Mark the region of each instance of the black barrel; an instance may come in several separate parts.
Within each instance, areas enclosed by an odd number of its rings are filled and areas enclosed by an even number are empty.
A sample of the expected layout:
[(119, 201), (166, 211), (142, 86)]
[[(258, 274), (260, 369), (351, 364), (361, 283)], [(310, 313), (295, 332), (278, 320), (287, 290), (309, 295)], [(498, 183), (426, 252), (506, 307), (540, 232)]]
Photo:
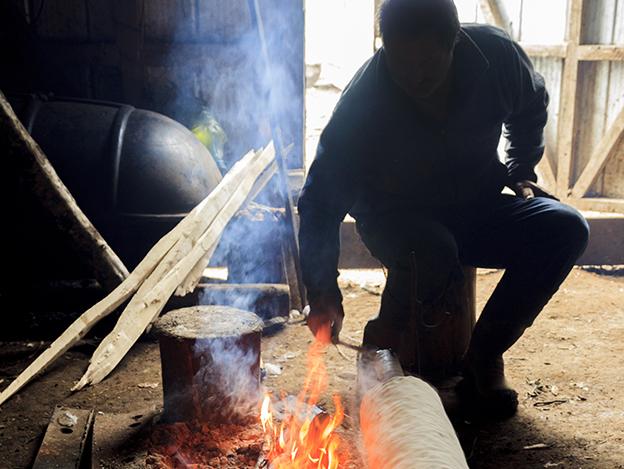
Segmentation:
[(157, 240), (173, 227), (197, 204), (213, 190), (221, 179), (221, 175), (210, 153), (189, 130), (175, 121), (160, 114), (121, 104), (86, 100), (19, 95), (8, 98), (19, 118), (42, 149), (82, 209), (129, 268), (135, 266)]

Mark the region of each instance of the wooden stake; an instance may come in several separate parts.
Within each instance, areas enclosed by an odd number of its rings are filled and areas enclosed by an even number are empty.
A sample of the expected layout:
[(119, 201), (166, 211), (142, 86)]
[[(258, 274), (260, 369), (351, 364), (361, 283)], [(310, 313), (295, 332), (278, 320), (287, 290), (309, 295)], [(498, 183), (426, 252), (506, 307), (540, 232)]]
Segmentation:
[[(197, 212), (205, 208), (208, 203), (208, 199), (214, 200), (214, 194), (217, 188), (171, 231), (157, 242), (135, 269), (125, 280), (106, 297), (89, 309), (78, 318), (38, 357), (5, 389), (0, 394), (0, 406), (34, 378), (41, 373), (88, 333), (100, 320), (114, 311), (137, 291), (142, 284), (155, 269), (183, 235), (191, 229), (190, 225), (197, 219)], [(239, 182), (235, 178), (226, 176), (219, 186), (224, 191), (224, 185), (229, 181), (229, 185), (235, 185)], [(233, 176), (238, 177), (241, 173), (234, 172)]]
[[(259, 154), (251, 154), (237, 163), (238, 169), (232, 168), (219, 185), (208, 197), (199, 212), (211, 221), (205, 232), (197, 239), (193, 230), (207, 222), (200, 222), (203, 217), (191, 219), (192, 225), (144, 284), (123, 312), (112, 332), (105, 338), (94, 353), (88, 369), (81, 379), (71, 390), (76, 391), (87, 385), (99, 383), (103, 379), (113, 370), (148, 326), (160, 313), (168, 300), (179, 286), (183, 283), (198, 262), (214, 249), (226, 225), (243, 204), (247, 201), (256, 181), (276, 157), (272, 144)], [(230, 192), (232, 184), (236, 184), (234, 192)], [(221, 205), (226, 197), (225, 205)]]

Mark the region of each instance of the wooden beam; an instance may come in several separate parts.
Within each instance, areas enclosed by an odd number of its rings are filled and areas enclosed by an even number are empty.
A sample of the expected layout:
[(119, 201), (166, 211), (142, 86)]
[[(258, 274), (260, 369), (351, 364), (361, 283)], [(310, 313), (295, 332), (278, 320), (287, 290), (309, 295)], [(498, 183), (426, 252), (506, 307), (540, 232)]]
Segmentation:
[(95, 277), (102, 286), (111, 290), (121, 283), (128, 275), (128, 271), (122, 262), (82, 211), (67, 188), (61, 180), (41, 149), (26, 130), (13, 111), (4, 95), (0, 90), (0, 147), (8, 157), (10, 167), (16, 171), (44, 209), (52, 215), (60, 231), (64, 233), (72, 240), (72, 244), (77, 254), (93, 272)]
[(548, 151), (546, 150), (540, 162), (537, 167), (543, 180), (543, 184), (550, 190), (554, 190), (556, 186), (556, 180), (554, 172), (548, 155)]
[(572, 193), (572, 197), (581, 197), (585, 196), (601, 171), (610, 158), (615, 155), (619, 144), (624, 134), (624, 107), (615, 119), (611, 127), (604, 135), (595, 149), (590, 159), (573, 188)]
[(487, 22), (496, 26), (504, 30), (510, 34), (512, 34), (511, 27), (511, 22), (502, 4), (497, 0), (479, 0), (479, 5), (484, 15)]
[(524, 51), (531, 57), (542, 57), (565, 58), (567, 51), (567, 44), (545, 45), (539, 44), (521, 43), (520, 44)]
[(579, 210), (587, 211), (604, 212), (619, 213), (624, 214), (624, 199), (602, 198), (570, 198), (564, 201)]
[(578, 71), (578, 65), (577, 50), (580, 43), (582, 15), (584, 0), (569, 0), (568, 5), (567, 48), (562, 81), (560, 116), (558, 132), (559, 138), (559, 150), (557, 184), (557, 193), (561, 198), (565, 198), (569, 191), (575, 133), (575, 119)]
[(620, 61), (624, 60), (624, 47), (617, 45), (582, 45), (578, 47), (577, 56), (579, 61)]

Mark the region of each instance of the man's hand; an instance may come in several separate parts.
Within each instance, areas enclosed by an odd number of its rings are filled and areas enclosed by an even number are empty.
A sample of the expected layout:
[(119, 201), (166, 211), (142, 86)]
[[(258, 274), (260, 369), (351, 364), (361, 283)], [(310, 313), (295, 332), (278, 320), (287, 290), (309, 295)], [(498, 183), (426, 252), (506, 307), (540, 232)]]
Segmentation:
[(555, 200), (560, 200), (558, 198), (541, 187), (535, 183), (531, 181), (527, 180), (523, 180), (516, 183), (511, 186), (511, 188), (517, 196), (522, 198), (526, 200), (536, 197), (542, 197), (549, 198)]
[(307, 325), (317, 340), (326, 343), (332, 342), (337, 343), (339, 339), (339, 334), (341, 330), (344, 316), (344, 311), (341, 302), (327, 301), (324, 299), (310, 301), (310, 312), (307, 321)]

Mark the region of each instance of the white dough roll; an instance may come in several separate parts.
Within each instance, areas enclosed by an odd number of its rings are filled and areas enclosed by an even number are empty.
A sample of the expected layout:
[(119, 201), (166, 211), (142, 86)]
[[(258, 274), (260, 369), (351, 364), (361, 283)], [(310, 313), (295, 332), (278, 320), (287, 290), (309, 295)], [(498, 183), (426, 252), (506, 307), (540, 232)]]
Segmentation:
[(465, 457), (455, 432), (445, 412), (436, 390), (420, 379), (409, 376), (399, 376), (391, 379), (374, 387), (364, 395), (360, 409), (360, 422), (367, 462), (370, 469), (469, 469)]

